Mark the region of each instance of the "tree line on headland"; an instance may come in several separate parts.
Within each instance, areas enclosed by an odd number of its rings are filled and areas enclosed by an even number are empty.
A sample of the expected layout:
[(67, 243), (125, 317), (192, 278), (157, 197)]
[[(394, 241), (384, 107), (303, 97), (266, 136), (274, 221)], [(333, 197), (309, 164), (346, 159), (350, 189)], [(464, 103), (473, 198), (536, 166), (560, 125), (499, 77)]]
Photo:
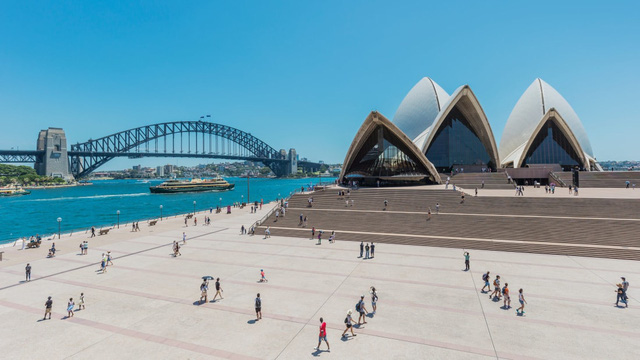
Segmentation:
[(26, 186), (59, 185), (67, 183), (64, 179), (38, 175), (34, 169), (28, 166), (21, 165), (19, 166), (14, 165), (0, 164), (0, 185), (5, 186), (14, 184), (22, 186)]

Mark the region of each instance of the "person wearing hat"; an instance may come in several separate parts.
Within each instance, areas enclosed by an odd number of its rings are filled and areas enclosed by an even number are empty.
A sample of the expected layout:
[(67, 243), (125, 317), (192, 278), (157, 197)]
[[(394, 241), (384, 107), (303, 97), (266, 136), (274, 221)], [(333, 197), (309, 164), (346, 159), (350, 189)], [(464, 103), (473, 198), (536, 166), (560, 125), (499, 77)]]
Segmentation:
[(345, 320), (344, 320), (346, 327), (342, 335), (342, 337), (346, 337), (347, 336), (346, 333), (350, 330), (352, 334), (352, 336), (356, 336), (353, 331), (353, 326), (352, 311), (353, 310), (349, 309), (346, 316)]
[(46, 320), (47, 314), (49, 315), (49, 319), (51, 319), (51, 311), (53, 302), (52, 301), (52, 297), (50, 296), (49, 295), (48, 299), (45, 304), (45, 314), (43, 320)]
[(366, 309), (364, 299), (364, 295), (361, 295), (360, 301), (356, 304), (356, 311), (360, 312), (359, 313), (359, 316), (358, 325), (365, 324), (367, 323), (366, 320), (365, 314), (369, 312)]

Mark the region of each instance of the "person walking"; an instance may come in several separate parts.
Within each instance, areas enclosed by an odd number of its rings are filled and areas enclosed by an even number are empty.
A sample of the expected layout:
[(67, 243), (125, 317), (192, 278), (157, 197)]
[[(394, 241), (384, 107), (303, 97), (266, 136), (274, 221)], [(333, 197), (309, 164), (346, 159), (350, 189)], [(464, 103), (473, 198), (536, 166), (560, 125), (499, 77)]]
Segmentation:
[(49, 315), (49, 321), (51, 318), (51, 311), (53, 302), (51, 296), (49, 296), (47, 301), (45, 303), (45, 313), (43, 319), (44, 320), (46, 320), (47, 314)]
[(220, 295), (220, 299), (223, 299), (222, 294), (223, 291), (220, 285), (220, 278), (217, 278), (215, 283), (216, 293), (212, 301), (215, 301), (218, 295)]
[(503, 307), (508, 310), (509, 309), (511, 308), (510, 303), (510, 296), (509, 292), (508, 283), (505, 283), (505, 286), (503, 287), (502, 292), (504, 299)]
[(26, 282), (30, 281), (31, 277), (31, 266), (28, 262), (25, 268), (25, 280)]
[(427, 221), (430, 221), (431, 219), (431, 208), (428, 208), (427, 215)]
[(470, 256), (469, 252), (465, 252), (464, 254), (465, 264), (465, 271), (469, 271), (470, 269)]
[(263, 269), (261, 269), (260, 272), (261, 277), (259, 281), (260, 282), (268, 282), (268, 279), (266, 279), (265, 274)]
[[(524, 308), (527, 303), (523, 294), (523, 288), (519, 289), (519, 301), (521, 306), (516, 310), (516, 313), (520, 315), (524, 315)], [(521, 313), (518, 312), (521, 311)]]
[(346, 327), (342, 335), (342, 337), (346, 337), (347, 336), (346, 334), (350, 329), (352, 336), (356, 336), (356, 334), (354, 334), (353, 327), (352, 310), (348, 310), (347, 314), (344, 321)]
[(369, 253), (370, 247), (368, 242), (365, 247), (365, 259), (369, 259)]
[(85, 300), (84, 293), (81, 293), (79, 300), (80, 299), (78, 306), (78, 310), (84, 310), (85, 308)]
[(372, 310), (372, 314), (373, 316), (376, 312), (377, 308), (377, 302), (378, 298), (377, 293), (375, 287), (371, 286), (370, 289), (371, 298)]
[(95, 226), (92, 226), (91, 229), (91, 236), (90, 236), (91, 238), (95, 237)]
[(371, 243), (371, 247), (370, 245), (371, 253), (371, 257), (369, 258), (374, 258), (375, 246), (375, 245), (372, 241)]
[(312, 227), (311, 234), (311, 238), (312, 240), (315, 236), (315, 227)]
[(386, 198), (384, 201), (384, 210), (386, 210), (388, 205), (388, 201)]
[(66, 317), (72, 317), (74, 316), (74, 312), (73, 309), (75, 305), (72, 298), (70, 298), (68, 304), (67, 308), (68, 316)]
[(261, 319), (262, 318), (261, 307), (261, 302), (260, 293), (258, 293), (256, 298), (255, 301), (256, 320), (257, 321)]
[(496, 279), (495, 277), (493, 284), (494, 286), (494, 290), (489, 296), (490, 299), (495, 296), (497, 295), (498, 301), (501, 300), (501, 296), (500, 289), (501, 291), (500, 282), (500, 276), (498, 275), (496, 275)]
[(265, 230), (265, 239), (268, 238), (270, 238), (270, 228), (268, 225), (267, 228)]
[[(188, 220), (186, 216), (184, 219), (185, 228), (186, 227), (188, 227)], [(134, 229), (135, 231), (135, 226)]]
[(321, 324), (320, 326), (319, 333), (319, 338), (318, 345), (313, 349), (315, 350), (319, 350), (322, 340), (324, 340), (327, 345), (327, 352), (330, 352), (330, 347), (326, 337), (327, 332), (326, 331), (326, 324), (323, 319), (322, 317), (319, 319)]
[(368, 323), (366, 321), (366, 319), (365, 314), (368, 313), (365, 306), (364, 299), (364, 295), (361, 295), (360, 301), (356, 304), (356, 310), (359, 314), (358, 326), (359, 325)]
[(301, 226), (303, 223), (303, 215), (301, 212), (299, 218), (299, 222), (298, 226)]
[(475, 197), (479, 196), (478, 195), (478, 190), (476, 186), (475, 191)]
[(186, 241), (187, 237), (185, 232), (184, 231), (182, 235), (183, 245), (187, 244), (186, 243)]
[(363, 241), (361, 241), (360, 246), (360, 253), (359, 258), (362, 258), (363, 257), (364, 245)]
[(112, 256), (109, 250), (107, 253), (107, 265), (113, 265), (112, 258)]
[(201, 295), (200, 299), (199, 301), (201, 305), (204, 300), (205, 303), (208, 302), (208, 281), (204, 279), (200, 287)]
[(490, 281), (490, 273), (488, 270), (484, 275), (483, 273), (482, 280), (484, 281), (484, 285), (482, 289), (481, 288), (481, 292), (485, 293), (485, 290), (483, 289), (487, 288), (487, 292), (491, 292)]
[(437, 202), (435, 207), (436, 211), (436, 215), (439, 214), (440, 204), (438, 203)]

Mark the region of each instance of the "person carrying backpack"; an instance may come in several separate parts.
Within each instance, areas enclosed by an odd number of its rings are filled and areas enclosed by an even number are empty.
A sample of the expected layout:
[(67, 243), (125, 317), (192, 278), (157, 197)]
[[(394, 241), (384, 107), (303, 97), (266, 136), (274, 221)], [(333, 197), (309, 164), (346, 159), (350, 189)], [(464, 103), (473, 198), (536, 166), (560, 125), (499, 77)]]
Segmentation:
[(366, 319), (365, 314), (368, 313), (365, 306), (364, 301), (364, 295), (361, 295), (361, 299), (360, 300), (356, 305), (356, 310), (359, 314), (358, 326), (359, 325), (368, 323), (366, 321)]
[(353, 331), (353, 320), (351, 316), (352, 312), (351, 310), (348, 310), (346, 317), (344, 321), (346, 328), (344, 331), (342, 335), (342, 337), (346, 337), (346, 333), (350, 330), (352, 334), (352, 336), (356, 336)]
[(261, 302), (260, 293), (258, 293), (256, 298), (255, 301), (256, 320), (257, 321), (261, 319), (262, 318), (261, 309)]
[(486, 274), (483, 274), (482, 279), (484, 281), (484, 285), (482, 289), (481, 288), (481, 292), (485, 293), (485, 290), (483, 289), (487, 288), (487, 292), (489, 292), (491, 291), (490, 284), (490, 273), (488, 270)]

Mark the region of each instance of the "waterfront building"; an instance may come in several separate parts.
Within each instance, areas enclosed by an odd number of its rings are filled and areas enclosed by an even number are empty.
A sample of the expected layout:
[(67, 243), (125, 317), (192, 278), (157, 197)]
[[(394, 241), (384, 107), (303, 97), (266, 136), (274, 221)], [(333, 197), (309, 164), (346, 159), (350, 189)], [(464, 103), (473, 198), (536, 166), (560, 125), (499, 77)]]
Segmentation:
[(344, 182), (351, 180), (356, 180), (361, 184), (375, 186), (379, 181), (393, 185), (440, 183), (440, 177), (435, 168), (427, 159), (417, 146), (396, 126), (380, 113), (373, 111), (364, 121), (353, 140), (344, 160), (340, 179)]
[(164, 169), (165, 171), (164, 166), (157, 166), (156, 171), (156, 176), (160, 177), (164, 177), (165, 176)]
[(461, 86), (449, 95), (436, 83), (431, 79), (425, 77), (416, 84), (406, 96), (396, 112), (394, 123), (408, 135), (440, 172), (448, 172), (455, 168), (465, 168), (469, 171), (474, 168), (478, 171), (489, 168), (495, 170), (500, 165), (497, 146), (488, 120), (476, 96), (468, 85)]
[(526, 167), (530, 165), (545, 164), (558, 164), (565, 170), (577, 167), (581, 170), (588, 170), (602, 171), (601, 167), (596, 161), (586, 132), (579, 118), (569, 103), (550, 85), (538, 78), (530, 85), (517, 102), (509, 117), (502, 135), (500, 146), (500, 154), (503, 167), (512, 168)]

